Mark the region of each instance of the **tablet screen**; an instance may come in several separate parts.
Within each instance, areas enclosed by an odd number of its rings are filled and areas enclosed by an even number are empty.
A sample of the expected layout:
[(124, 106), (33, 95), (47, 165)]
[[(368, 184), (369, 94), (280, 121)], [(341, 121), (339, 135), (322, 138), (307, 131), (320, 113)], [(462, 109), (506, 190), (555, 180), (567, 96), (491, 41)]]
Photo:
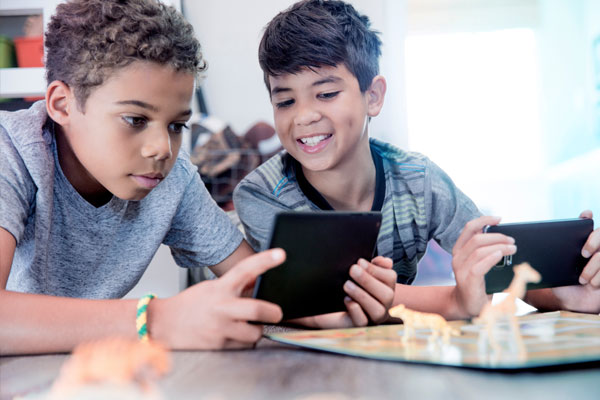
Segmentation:
[(350, 278), (349, 269), (360, 257), (370, 261), (373, 257), (381, 221), (381, 212), (348, 212), (325, 211), (321, 212), (291, 212), (281, 213), (276, 216), (271, 235), (270, 248), (283, 248), (286, 252), (286, 262), (268, 271), (259, 277), (255, 286), (254, 297), (276, 303), (282, 307), (284, 320), (345, 310), (343, 284)]

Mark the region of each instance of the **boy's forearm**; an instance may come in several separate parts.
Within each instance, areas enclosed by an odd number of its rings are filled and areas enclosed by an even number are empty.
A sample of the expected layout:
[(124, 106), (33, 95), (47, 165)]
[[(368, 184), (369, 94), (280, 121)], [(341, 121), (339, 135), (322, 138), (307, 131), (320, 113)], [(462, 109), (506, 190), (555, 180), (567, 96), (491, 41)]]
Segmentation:
[(256, 253), (254, 251), (250, 246), (244, 238), (236, 250), (220, 263), (209, 268), (218, 277), (223, 275), (241, 261), (246, 258)]
[(79, 299), (20, 293), (0, 289), (0, 355), (69, 352), (79, 343), (108, 336), (117, 336), (135, 338), (137, 334), (135, 326), (137, 300), (95, 300)]
[(422, 312), (435, 313), (441, 315), (448, 320), (466, 319), (471, 317), (460, 306), (456, 296), (455, 286), (416, 286), (397, 284), (396, 287), (393, 305), (405, 304), (407, 308)]

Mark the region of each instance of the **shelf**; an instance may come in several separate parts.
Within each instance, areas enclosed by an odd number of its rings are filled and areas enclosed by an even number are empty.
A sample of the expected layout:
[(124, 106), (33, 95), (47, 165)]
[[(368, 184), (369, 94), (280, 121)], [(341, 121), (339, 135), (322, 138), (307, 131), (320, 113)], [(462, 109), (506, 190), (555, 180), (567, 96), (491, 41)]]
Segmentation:
[[(0, 98), (16, 98), (34, 96), (44, 96), (46, 89), (45, 72), (45, 68), (6, 68), (0, 70)], [(43, 14), (44, 24), (44, 28), (46, 26), (57, 5), (64, 0), (0, 0), (0, 16), (11, 16), (26, 15)], [(181, 11), (181, 0), (162, 0), (166, 3), (172, 5)]]
[(44, 96), (46, 89), (45, 72), (45, 68), (2, 68), (0, 71), (0, 97), (5, 98), (16, 98), (32, 96)]
[(50, 17), (54, 12), (57, 5), (64, 0), (0, 0), (0, 16), (19, 16), (36, 15), (43, 14), (43, 23), (44, 27), (48, 24)]
[(0, 0), (0, 16), (30, 15), (42, 14), (44, 10), (44, 1), (40, 0)]

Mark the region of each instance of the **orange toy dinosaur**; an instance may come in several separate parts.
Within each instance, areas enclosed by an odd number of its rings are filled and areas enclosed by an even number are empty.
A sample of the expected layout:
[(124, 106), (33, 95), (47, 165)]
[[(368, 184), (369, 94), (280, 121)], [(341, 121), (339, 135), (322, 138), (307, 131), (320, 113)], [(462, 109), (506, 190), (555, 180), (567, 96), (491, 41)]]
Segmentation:
[(161, 397), (154, 386), (153, 381), (167, 372), (170, 367), (169, 353), (164, 347), (152, 341), (144, 343), (122, 338), (108, 338), (100, 340), (81, 344), (74, 349), (73, 353), (63, 366), (59, 376), (50, 390), (50, 399), (58, 399), (79, 398), (80, 393), (87, 391), (104, 392), (112, 387), (117, 392), (130, 392), (137, 393), (143, 398), (157, 399)]

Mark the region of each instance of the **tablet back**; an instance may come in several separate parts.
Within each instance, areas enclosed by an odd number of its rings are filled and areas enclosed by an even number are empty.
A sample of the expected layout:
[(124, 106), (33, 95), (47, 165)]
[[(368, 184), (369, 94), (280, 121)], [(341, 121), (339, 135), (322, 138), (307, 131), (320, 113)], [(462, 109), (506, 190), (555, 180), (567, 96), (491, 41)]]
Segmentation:
[(280, 247), (286, 251), (286, 260), (283, 264), (268, 271), (258, 278), (255, 288), (254, 297), (276, 303), (282, 307), (284, 320), (345, 310), (343, 285), (349, 278), (349, 269), (360, 257), (370, 261), (373, 255), (381, 222), (381, 212), (332, 212), (298, 212), (280, 213), (276, 217), (271, 236), (270, 248)]
[(488, 294), (502, 291), (508, 287), (514, 275), (513, 267), (522, 262), (527, 262), (542, 275), (541, 282), (528, 284), (527, 289), (546, 288), (579, 284), (579, 277), (588, 260), (581, 255), (581, 251), (588, 237), (593, 230), (593, 219), (570, 219), (564, 220), (503, 224), (487, 227), (487, 232), (498, 232), (513, 237), (518, 250), (514, 255), (505, 257), (485, 275), (486, 290)]

